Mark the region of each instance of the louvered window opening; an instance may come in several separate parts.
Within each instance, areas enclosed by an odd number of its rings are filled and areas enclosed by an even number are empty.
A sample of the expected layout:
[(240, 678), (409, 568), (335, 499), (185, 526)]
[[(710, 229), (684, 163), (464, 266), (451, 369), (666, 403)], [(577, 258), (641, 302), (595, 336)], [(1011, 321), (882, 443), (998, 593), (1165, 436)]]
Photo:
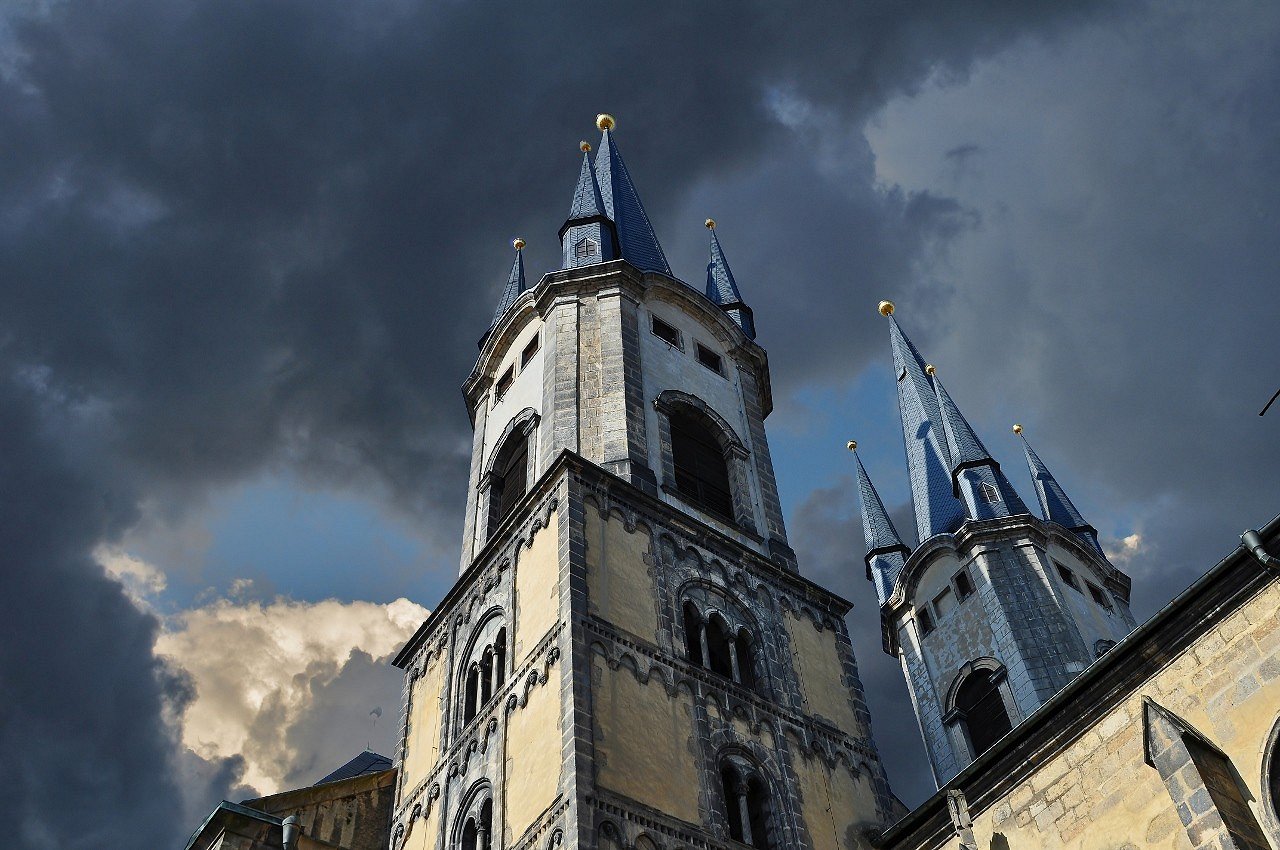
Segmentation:
[(997, 685), (993, 682), (990, 671), (981, 670), (973, 673), (961, 686), (956, 696), (956, 708), (964, 713), (964, 720), (974, 752), (975, 758), (984, 752), (1011, 730), (1012, 725)]
[(527, 489), (527, 481), (528, 449), (527, 438), (520, 437), (518, 444), (512, 446), (506, 460), (495, 471), (495, 479), (492, 484), (493, 491), (491, 495), (490, 532), (494, 531), (499, 523), (513, 510), (525, 494)]
[(671, 440), (676, 490), (683, 498), (708, 512), (732, 521), (733, 511), (727, 464), (723, 452), (705, 425), (691, 416), (677, 413), (670, 417)]

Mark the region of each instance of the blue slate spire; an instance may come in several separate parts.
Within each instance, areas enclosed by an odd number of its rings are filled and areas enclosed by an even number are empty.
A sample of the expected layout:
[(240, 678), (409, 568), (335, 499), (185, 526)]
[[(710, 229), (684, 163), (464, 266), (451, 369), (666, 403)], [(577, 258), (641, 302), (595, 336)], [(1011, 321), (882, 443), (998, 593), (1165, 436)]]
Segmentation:
[(600, 148), (595, 160), (595, 172), (606, 216), (613, 222), (617, 234), (621, 257), (643, 271), (655, 271), (670, 275), (671, 270), (641, 203), (630, 176), (610, 133), (616, 122), (611, 115), (597, 115), (597, 126), (603, 133)]
[(947, 393), (931, 365), (926, 370), (934, 384), (951, 457), (951, 471), (953, 494), (964, 501), (970, 519), (985, 519), (1029, 513), (1026, 507), (1000, 468)]
[(559, 235), (562, 246), (562, 268), (565, 269), (604, 262), (618, 258), (616, 229), (604, 211), (604, 205), (600, 190), (590, 158), (590, 145), (585, 141), (580, 143), (583, 159), (568, 218), (560, 228)]
[(512, 244), (516, 251), (516, 256), (506, 285), (490, 326), (484, 337), (479, 341), (482, 347), (484, 340), (514, 303), (520, 295), (526, 288), (522, 250), (525, 245), (524, 239), (516, 238)]
[(857, 469), (864, 530), (864, 540), (868, 550), (864, 558), (868, 579), (873, 582), (879, 602), (883, 605), (891, 595), (897, 579), (905, 565), (905, 560), (910, 551), (896, 530), (856, 451), (856, 441), (849, 441), (848, 448), (853, 452)]
[(889, 319), (895, 374), (918, 538), (922, 542), (937, 534), (954, 531), (966, 518), (965, 505), (954, 496), (950, 471), (952, 467), (946, 436), (942, 428), (937, 397), (921, 357), (893, 317), (894, 304), (886, 301), (880, 304), (880, 312)]
[(1077, 534), (1105, 559), (1105, 555), (1097, 539), (1097, 532), (1081, 515), (1047, 467), (1032, 448), (1026, 439), (1021, 425), (1015, 425), (1013, 429), (1022, 439), (1029, 469), (1044, 519), (1059, 524)]
[(707, 269), (706, 295), (714, 303), (721, 307), (743, 330), (747, 337), (754, 340), (756, 335), (752, 311), (743, 301), (730, 268), (721, 247), (715, 230), (716, 224), (713, 219), (707, 218), (705, 224), (710, 232), (710, 259)]

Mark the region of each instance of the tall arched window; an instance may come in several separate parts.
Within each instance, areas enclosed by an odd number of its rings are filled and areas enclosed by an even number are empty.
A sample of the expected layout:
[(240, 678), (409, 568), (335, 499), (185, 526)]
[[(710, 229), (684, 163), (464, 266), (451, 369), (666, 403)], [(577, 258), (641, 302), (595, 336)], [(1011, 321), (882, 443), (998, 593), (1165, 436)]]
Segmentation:
[(767, 784), (754, 767), (735, 758), (724, 763), (721, 769), (721, 785), (730, 837), (735, 840), (763, 850), (770, 849), (771, 807)]
[(485, 798), (478, 807), (474, 807), (466, 814), (464, 824), (460, 836), (460, 850), (491, 850), (492, 844), (492, 798)]
[(496, 697), (505, 682), (507, 658), (507, 630), (499, 614), (486, 619), (475, 636), (461, 667), (466, 672), (462, 684), (463, 694), (461, 720), (464, 724), (469, 722)]
[(528, 481), (528, 436), (523, 433), (513, 433), (503, 445), (496, 456), (491, 473), (489, 507), (488, 535), (492, 536), (499, 524), (515, 508), (527, 491)]
[[(733, 612), (731, 608), (725, 608), (729, 613), (723, 614), (715, 610), (704, 612), (695, 600), (686, 599), (682, 607), (686, 656), (690, 663), (703, 667), (718, 675), (756, 691), (760, 679), (754, 649), (756, 642), (747, 626), (743, 624), (744, 618), (741, 612)], [(734, 617), (735, 623), (731, 625), (726, 617)]]
[(754, 689), (756, 684), (756, 676), (751, 637), (744, 627), (738, 631), (734, 646), (736, 650), (736, 666), (738, 674), (738, 681), (746, 687)]
[(708, 424), (694, 413), (681, 408), (669, 413), (672, 459), (675, 475), (675, 487), (680, 496), (702, 509), (730, 520), (734, 519), (728, 467), (724, 452)]
[(693, 664), (701, 666), (705, 663), (701, 645), (704, 638), (702, 618), (695, 604), (691, 601), (686, 601), (683, 606), (683, 616), (687, 658)]
[(728, 624), (718, 615), (712, 615), (707, 625), (707, 646), (709, 655), (706, 666), (713, 672), (730, 679), (735, 679), (732, 658), (731, 644)]
[(975, 758), (984, 752), (1013, 727), (991, 670), (977, 669), (968, 675), (955, 694), (955, 709), (962, 714), (964, 723)]

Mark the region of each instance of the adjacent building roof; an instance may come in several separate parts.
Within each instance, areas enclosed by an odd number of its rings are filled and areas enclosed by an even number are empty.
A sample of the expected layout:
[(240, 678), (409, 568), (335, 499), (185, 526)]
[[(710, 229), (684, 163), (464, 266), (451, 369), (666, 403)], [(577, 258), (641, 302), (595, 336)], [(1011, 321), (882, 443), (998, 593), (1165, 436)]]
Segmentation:
[(381, 772), (390, 769), (393, 765), (391, 759), (371, 751), (366, 750), (355, 757), (345, 764), (315, 783), (317, 785), (343, 780), (363, 775)]

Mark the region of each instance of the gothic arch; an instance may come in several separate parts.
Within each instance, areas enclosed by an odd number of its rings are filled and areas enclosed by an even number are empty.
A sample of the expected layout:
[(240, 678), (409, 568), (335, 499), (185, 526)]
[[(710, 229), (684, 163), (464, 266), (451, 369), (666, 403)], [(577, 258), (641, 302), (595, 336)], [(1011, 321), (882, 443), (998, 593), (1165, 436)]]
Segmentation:
[[(677, 487), (677, 469), (672, 448), (672, 418), (684, 416), (698, 423), (715, 441), (725, 464), (728, 492), (732, 515), (724, 518), (751, 533), (755, 533), (754, 513), (748, 462), (749, 452), (730, 424), (705, 401), (689, 393), (668, 388), (657, 395), (653, 403), (658, 414), (659, 444), (662, 448), (663, 491), (689, 502), (690, 498)], [(695, 507), (706, 511), (705, 506), (695, 503)]]

